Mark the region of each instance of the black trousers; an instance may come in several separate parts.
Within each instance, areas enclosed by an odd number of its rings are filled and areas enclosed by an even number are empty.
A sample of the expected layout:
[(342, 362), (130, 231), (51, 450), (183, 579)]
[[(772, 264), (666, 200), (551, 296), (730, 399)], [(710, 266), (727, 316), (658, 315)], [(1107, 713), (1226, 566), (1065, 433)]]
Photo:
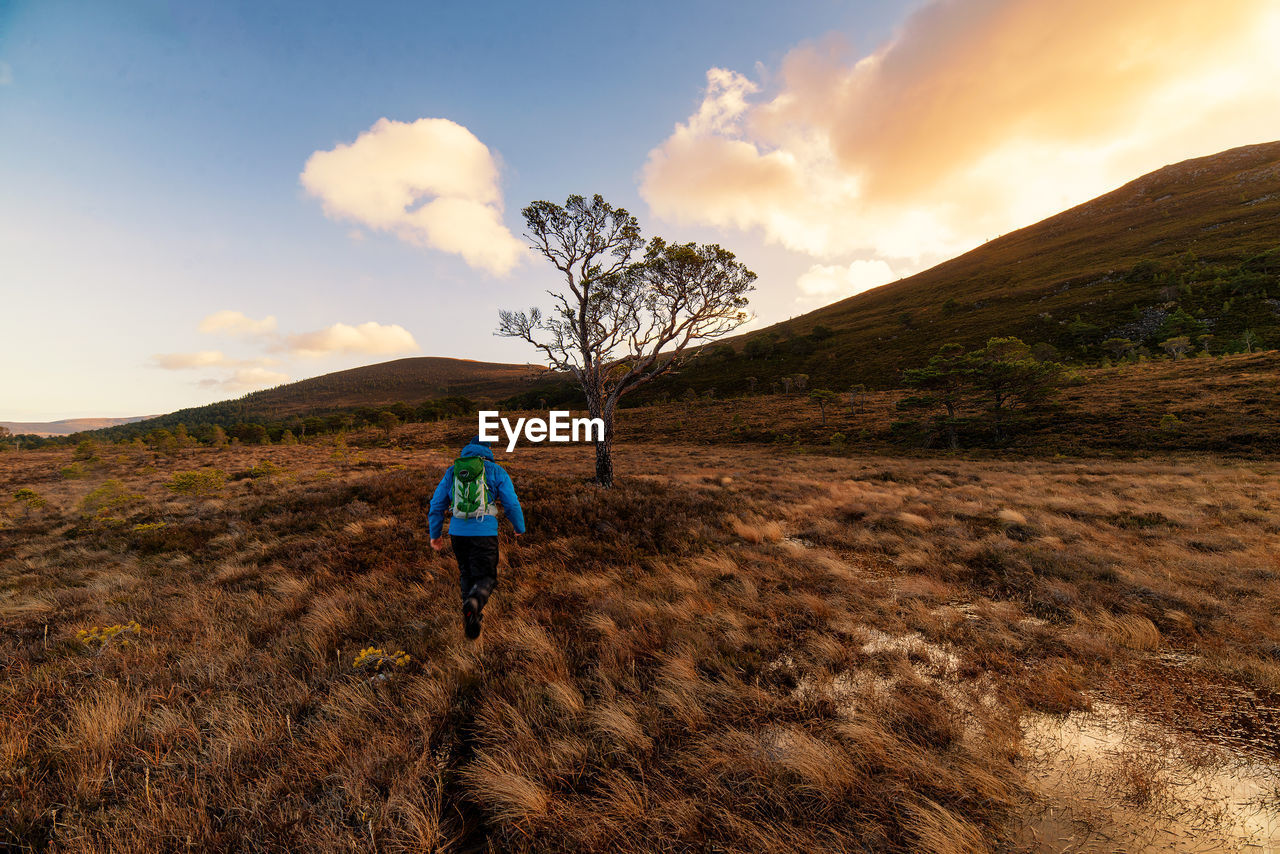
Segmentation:
[(497, 583), (497, 568), (499, 556), (498, 536), (472, 536), (450, 535), (451, 544), (458, 563), (460, 590), (463, 601), (470, 597), (476, 597), (482, 610)]

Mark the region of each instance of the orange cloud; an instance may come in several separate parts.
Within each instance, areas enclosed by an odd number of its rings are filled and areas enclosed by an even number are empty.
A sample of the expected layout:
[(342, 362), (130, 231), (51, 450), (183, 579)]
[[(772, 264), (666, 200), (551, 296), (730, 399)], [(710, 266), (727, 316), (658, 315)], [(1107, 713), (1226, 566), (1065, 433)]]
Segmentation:
[(277, 325), (275, 316), (268, 316), (259, 320), (254, 320), (242, 312), (230, 310), (222, 310), (206, 316), (198, 326), (199, 332), (207, 334), (225, 334), (239, 336), (266, 334), (274, 331)]
[(1218, 5), (1196, 0), (1075, 0), (1067, 4), (1032, 0), (934, 0), (912, 15), (893, 39), (871, 55), (852, 62), (836, 40), (801, 47), (788, 54), (769, 93), (740, 73), (712, 68), (702, 106), (647, 158), (640, 191), (657, 215), (669, 220), (762, 230), (767, 239), (822, 258), (864, 252), (915, 264), (939, 260), (1089, 198), (1169, 162), (1280, 136), (1280, 51), (1280, 8), (1271, 0), (1240, 0)]
[(289, 375), (259, 367), (250, 366), (237, 369), (230, 375), (222, 379), (209, 379), (201, 380), (198, 385), (209, 388), (216, 388), (229, 392), (244, 392), (281, 385), (290, 381)]
[(226, 365), (228, 361), (222, 352), (218, 351), (206, 350), (193, 352), (156, 354), (151, 357), (152, 364), (156, 367), (167, 370), (184, 370)]
[(295, 355), (305, 357), (319, 357), (340, 353), (354, 353), (376, 355), (392, 355), (418, 352), (419, 348), (411, 334), (402, 326), (395, 324), (384, 325), (372, 321), (356, 325), (336, 323), (322, 330), (286, 336), (283, 348)]

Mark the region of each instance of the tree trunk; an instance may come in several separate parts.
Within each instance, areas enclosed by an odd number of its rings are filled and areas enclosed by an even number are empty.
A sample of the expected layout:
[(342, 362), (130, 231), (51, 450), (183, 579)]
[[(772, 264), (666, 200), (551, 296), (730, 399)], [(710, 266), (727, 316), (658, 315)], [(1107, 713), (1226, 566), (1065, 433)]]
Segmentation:
[(947, 430), (950, 450), (959, 450), (958, 437), (955, 427), (955, 409), (952, 403), (948, 402), (945, 404), (948, 416), (947, 423)]
[(612, 457), (614, 407), (608, 400), (602, 401), (597, 394), (588, 397), (588, 405), (589, 413), (592, 418), (600, 418), (604, 423), (604, 438), (595, 442), (596, 458), (596, 470), (595, 483), (603, 488), (611, 488), (614, 480)]
[(595, 483), (604, 488), (611, 488), (613, 484), (612, 443), (611, 428), (606, 424), (605, 438), (595, 443), (596, 455), (596, 472)]

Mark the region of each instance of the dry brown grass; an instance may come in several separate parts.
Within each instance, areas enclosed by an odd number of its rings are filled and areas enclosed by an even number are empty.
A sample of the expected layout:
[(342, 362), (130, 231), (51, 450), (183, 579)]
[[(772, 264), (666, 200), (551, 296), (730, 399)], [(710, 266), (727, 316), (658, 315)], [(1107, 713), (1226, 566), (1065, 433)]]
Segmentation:
[[(591, 462), (585, 450), (523, 449), (508, 460), (531, 525), (519, 549), (506, 542), (500, 583), (478, 644), (462, 638), (453, 561), (428, 549), (423, 503), (451, 454), (457, 425), (401, 432), (394, 448), (303, 446), (187, 451), (173, 458), (108, 449), (83, 479), (62, 479), (65, 451), (0, 456), (0, 810), (0, 846), (71, 851), (205, 849), (612, 851), (988, 851), (1012, 846), (1011, 822), (1028, 795), (1018, 760), (1020, 719), (1030, 711), (1068, 712), (1101, 695), (1192, 732), (1275, 758), (1276, 720), (1245, 722), (1250, 696), (1271, 707), (1280, 685), (1279, 487), (1274, 463), (1185, 459), (1133, 462), (944, 460), (817, 456), (738, 447), (623, 446), (618, 489), (603, 494), (583, 484)], [(352, 669), (354, 654), (368, 645), (407, 650), (413, 662), (380, 682)], [(137, 643), (96, 654), (75, 640), (78, 629), (132, 621), (144, 627)], [(178, 495), (165, 487), (175, 473), (205, 466), (232, 475), (216, 496)], [(104, 511), (84, 508), (84, 497), (112, 478), (132, 497)], [(1121, 768), (1134, 801), (1160, 797), (1156, 780), (1136, 766)], [(49, 502), (36, 509), (7, 500), (24, 486)], [(243, 475), (267, 458), (283, 471), (262, 478)], [(1185, 697), (1206, 699), (1188, 717)]]

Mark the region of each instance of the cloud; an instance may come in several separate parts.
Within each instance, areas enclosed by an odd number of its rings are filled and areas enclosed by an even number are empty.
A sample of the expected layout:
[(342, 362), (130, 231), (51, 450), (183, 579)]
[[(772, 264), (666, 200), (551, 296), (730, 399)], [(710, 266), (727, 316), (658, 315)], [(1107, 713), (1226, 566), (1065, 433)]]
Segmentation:
[(268, 316), (260, 320), (255, 320), (238, 311), (223, 310), (209, 315), (202, 320), (198, 327), (200, 333), (211, 334), (223, 333), (236, 336), (266, 334), (272, 332), (276, 329), (277, 323), (275, 316)]
[(508, 272), (523, 258), (526, 248), (503, 224), (496, 157), (467, 128), (443, 118), (424, 118), (407, 123), (382, 118), (351, 143), (311, 154), (300, 177), (306, 191), (321, 200), (326, 216), (354, 221), (372, 229), (390, 232), (405, 241), (460, 255), (470, 266), (500, 275)]
[(901, 267), (939, 260), (1100, 194), (1164, 164), (1280, 136), (1280, 50), (1280, 8), (1271, 0), (1211, 4), (1196, 0), (1077, 0), (1068, 4), (1033, 0), (932, 0), (910, 16), (894, 38), (869, 56), (854, 60), (837, 39), (798, 47), (786, 56), (769, 90), (730, 69), (711, 69), (701, 106), (647, 157), (640, 192), (655, 213), (666, 220), (762, 231), (766, 239), (822, 259), (869, 252)]
[(871, 260), (856, 260), (847, 266), (815, 265), (799, 277), (796, 284), (803, 296), (796, 299), (800, 302), (827, 302), (852, 296), (896, 279), (893, 269), (884, 260)]
[[(204, 318), (198, 327), (201, 333), (250, 336), (254, 347), (296, 358), (313, 358), (337, 354), (395, 355), (419, 352), (419, 348), (412, 335), (400, 325), (370, 322), (354, 325), (336, 323), (322, 330), (286, 335), (275, 334), (276, 322), (274, 316), (255, 320), (238, 311), (220, 311)], [(152, 366), (166, 370), (231, 369), (229, 375), (206, 377), (195, 382), (198, 386), (237, 394), (290, 382), (290, 375), (273, 369), (280, 364), (281, 359), (269, 356), (241, 359), (230, 358), (217, 349), (190, 352), (157, 354), (151, 357)]]
[(336, 323), (322, 330), (285, 336), (283, 348), (295, 355), (305, 357), (317, 357), (340, 353), (354, 353), (376, 355), (393, 355), (419, 352), (419, 348), (411, 334), (399, 324), (383, 325), (372, 321), (354, 326), (342, 323)]
[(209, 388), (216, 388), (230, 392), (243, 392), (276, 386), (289, 382), (289, 375), (259, 367), (250, 366), (239, 368), (229, 376), (222, 379), (205, 379), (200, 381), (198, 385)]
[(227, 360), (222, 352), (214, 350), (196, 351), (198, 352), (157, 354), (151, 357), (152, 364), (156, 367), (167, 370), (184, 370), (216, 366), (227, 364)]

